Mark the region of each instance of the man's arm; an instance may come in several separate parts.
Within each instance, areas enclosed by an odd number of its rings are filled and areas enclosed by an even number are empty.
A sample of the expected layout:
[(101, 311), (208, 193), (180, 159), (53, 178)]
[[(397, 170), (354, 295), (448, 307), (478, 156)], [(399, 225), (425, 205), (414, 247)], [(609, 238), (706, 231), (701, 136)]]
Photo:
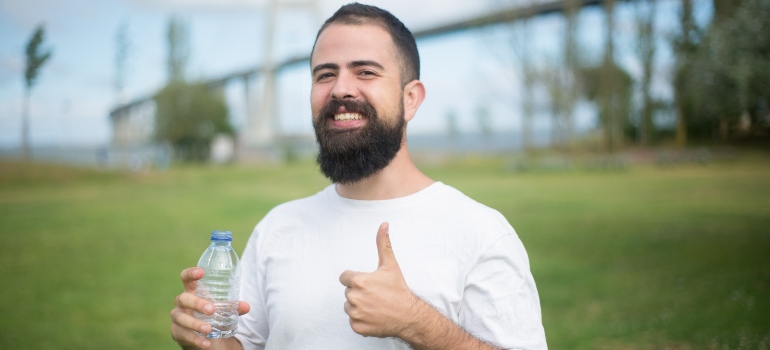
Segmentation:
[(371, 273), (348, 271), (343, 272), (340, 277), (340, 282), (347, 287), (345, 291), (346, 299), (344, 309), (350, 317), (350, 324), (353, 331), (364, 336), (387, 337), (396, 337), (405, 341), (417, 350), (449, 349), (492, 350), (496, 348), (474, 337), (443, 315), (429, 304), (415, 295), (408, 287), (394, 255), (388, 233), (388, 223), (382, 223), (377, 234), (377, 244), (379, 256), (378, 269)]
[(418, 298), (413, 313), (416, 317), (414, 321), (416, 323), (407, 328), (399, 338), (411, 345), (414, 350), (450, 349), (489, 350), (499, 350), (500, 348), (495, 347), (481, 340), (476, 338), (441, 313), (428, 303), (423, 300)]
[[(180, 274), (185, 290), (175, 298), (175, 306), (171, 313), (172, 324), (171, 329), (172, 338), (184, 349), (188, 350), (197, 349), (234, 350), (244, 350), (240, 342), (235, 338), (214, 339), (210, 340), (196, 333), (196, 331), (206, 334), (211, 332), (211, 326), (206, 322), (196, 319), (193, 315), (195, 311), (211, 315), (214, 311), (214, 305), (195, 295), (197, 281), (203, 277), (203, 268), (187, 268)], [(250, 308), (249, 304), (241, 301), (238, 306), (238, 313), (242, 315), (248, 312)]]

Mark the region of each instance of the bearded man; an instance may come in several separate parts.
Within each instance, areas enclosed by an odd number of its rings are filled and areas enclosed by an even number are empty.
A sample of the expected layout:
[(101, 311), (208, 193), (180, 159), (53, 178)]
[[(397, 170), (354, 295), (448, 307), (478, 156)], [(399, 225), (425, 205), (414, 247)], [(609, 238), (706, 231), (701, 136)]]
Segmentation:
[(512, 227), (500, 213), (470, 199), (452, 187), (428, 178), (411, 162), (405, 138), (407, 124), (414, 116), (425, 97), (425, 87), (419, 80), (419, 57), (413, 35), (400, 21), (388, 12), (372, 6), (349, 4), (337, 11), (320, 29), (311, 56), (312, 81), (311, 102), (315, 132), (320, 149), (317, 160), (322, 172), (334, 183), (313, 196), (286, 203), (274, 208), (256, 227), (243, 254), (239, 329), (235, 338), (208, 340), (194, 332), (210, 333), (210, 325), (191, 316), (194, 311), (211, 314), (214, 306), (195, 296), (195, 283), (204, 273), (199, 267), (181, 272), (185, 291), (177, 297), (172, 316), (172, 337), (185, 348), (258, 349), (546, 349), (537, 292), (524, 248)]

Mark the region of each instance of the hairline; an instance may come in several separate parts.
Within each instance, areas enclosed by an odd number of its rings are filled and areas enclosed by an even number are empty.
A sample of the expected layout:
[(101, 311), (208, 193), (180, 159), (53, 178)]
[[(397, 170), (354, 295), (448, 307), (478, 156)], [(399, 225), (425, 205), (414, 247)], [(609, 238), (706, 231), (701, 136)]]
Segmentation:
[[(393, 36), (384, 20), (380, 19), (361, 16), (351, 16), (352, 22), (350, 19), (346, 20), (340, 20), (324, 23), (320, 29), (314, 42), (310, 57), (311, 61), (319, 38), (324, 31), (333, 25), (348, 26), (375, 26), (385, 31), (391, 40), (391, 46), (399, 64), (399, 78), (402, 88), (412, 81), (417, 80), (416, 78), (406, 81), (408, 73), (405, 55), (396, 43)], [(311, 71), (312, 69), (312, 62), (311, 64)]]

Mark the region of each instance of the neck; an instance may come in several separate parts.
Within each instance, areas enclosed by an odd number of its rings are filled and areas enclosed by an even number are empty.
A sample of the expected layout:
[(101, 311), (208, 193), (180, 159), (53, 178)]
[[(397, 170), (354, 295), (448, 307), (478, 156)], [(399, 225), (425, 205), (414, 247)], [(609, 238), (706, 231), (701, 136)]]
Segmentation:
[(364, 200), (381, 200), (398, 198), (410, 195), (419, 191), (427, 187), (435, 182), (423, 173), (415, 166), (410, 157), (405, 141), (401, 148), (389, 165), (371, 177), (362, 180), (352, 184), (336, 184), (336, 191), (340, 196), (351, 199)]

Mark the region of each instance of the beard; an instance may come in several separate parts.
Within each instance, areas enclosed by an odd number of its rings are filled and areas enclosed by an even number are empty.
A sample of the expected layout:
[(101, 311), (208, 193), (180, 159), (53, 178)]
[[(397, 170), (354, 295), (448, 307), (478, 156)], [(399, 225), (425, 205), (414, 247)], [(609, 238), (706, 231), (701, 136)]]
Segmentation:
[[(387, 166), (392, 160), (401, 147), (405, 125), (403, 104), (399, 103), (400, 108), (397, 113), (395, 125), (388, 125), (385, 118), (380, 118), (372, 105), (365, 101), (341, 100), (332, 100), (324, 106), (313, 120), (313, 124), (319, 148), (317, 162), (322, 173), (334, 183), (345, 184), (352, 184), (372, 176)], [(343, 105), (348, 113), (360, 113), (368, 122), (359, 128), (342, 130), (332, 128), (328, 125), (330, 117)]]

